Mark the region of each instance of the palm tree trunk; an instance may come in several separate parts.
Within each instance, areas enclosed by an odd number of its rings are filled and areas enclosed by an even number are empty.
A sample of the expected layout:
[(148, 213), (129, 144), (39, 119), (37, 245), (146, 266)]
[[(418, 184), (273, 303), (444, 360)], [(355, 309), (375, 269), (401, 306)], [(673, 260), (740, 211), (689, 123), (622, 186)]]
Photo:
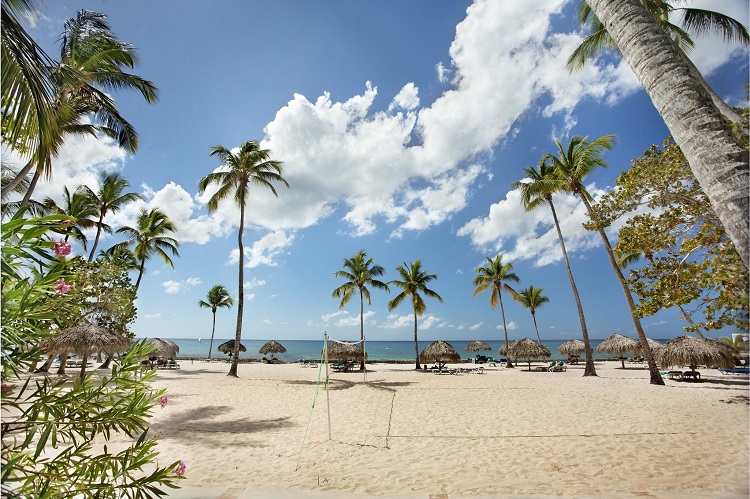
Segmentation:
[(3, 199), (19, 185), (23, 179), (27, 177), (29, 173), (32, 169), (34, 165), (33, 161), (29, 161), (18, 173), (15, 178), (8, 183), (8, 185), (4, 186), (0, 192)]
[(244, 290), (243, 286), (244, 276), (244, 253), (243, 242), (244, 220), (244, 203), (241, 203), (240, 210), (240, 224), (238, 236), (239, 257), (238, 286), (238, 308), (236, 328), (233, 356), (228, 376), (238, 377), (237, 370), (239, 355), (242, 326), (244, 303)]
[(417, 320), (417, 314), (415, 309), (414, 316), (414, 335), (415, 349), (416, 369), (419, 370), (421, 369), (419, 357), (418, 339)]
[[(648, 343), (638, 315), (633, 298), (624, 276), (616, 260), (609, 240), (603, 229), (597, 230), (602, 237), (610, 263), (621, 285), (627, 303), (630, 311), (634, 326), (639, 337), (642, 352), (647, 361), (650, 374), (650, 383), (657, 385), (665, 385), (664, 381), (654, 360), (651, 349)], [(590, 204), (585, 197), (579, 194), (579, 196), (583, 201), (590, 219), (595, 220)]]
[(712, 101), (718, 109), (730, 122), (741, 123), (742, 125), (742, 129), (746, 129), (741, 116), (737, 113), (720, 97), (716, 93), (708, 83), (689, 57), (684, 57), (690, 69), (691, 73), (703, 86), (710, 96)]
[(512, 368), (514, 367), (511, 361), (510, 352), (508, 351), (509, 347), (509, 343), (508, 339), (506, 323), (502, 298), (502, 294), (498, 293), (501, 308), (501, 312), (503, 324), (505, 342), (506, 360), (506, 368)]
[(208, 360), (212, 359), (211, 358), (212, 347), (215, 331), (215, 323), (216, 311), (214, 308), (213, 313), (212, 333), (209, 348), (208, 356)]
[(537, 324), (535, 316), (535, 312), (532, 310), (531, 312), (533, 320), (535, 327), (536, 334), (538, 339), (538, 343), (541, 344), (541, 341), (540, 336), (538, 330)]
[(31, 196), (38, 182), (40, 175), (40, 171), (37, 169), (34, 173), (30, 182), (29, 187), (22, 200), (19, 207), (23, 207), (27, 206), (31, 198)]
[(146, 257), (142, 258), (141, 263), (139, 267), (139, 272), (137, 280), (135, 284), (134, 290), (134, 294), (138, 295), (137, 294), (142, 277), (143, 274), (145, 269), (145, 258)]
[(103, 219), (105, 215), (105, 212), (100, 212), (100, 216), (97, 225), (97, 231), (94, 243), (88, 259), (89, 262), (92, 262), (100, 237), (102, 229)]
[(570, 265), (559, 222), (554, 206), (550, 196), (547, 200), (552, 212), (553, 218), (557, 231), (563, 257), (574, 297), (577, 307), (584, 344), (584, 351), (586, 355), (585, 367), (584, 372), (584, 376), (597, 376), (593, 360), (593, 353), (590, 342), (582, 306)]
[(750, 170), (747, 150), (743, 149), (732, 132), (729, 124), (716, 107), (704, 87), (693, 75), (684, 53), (677, 48), (673, 42), (638, 0), (621, 0), (616, 2), (605, 0), (586, 0), (592, 10), (601, 21), (640, 81), (687, 159), (693, 173), (710, 200), (713, 207), (746, 266), (750, 266), (750, 225), (747, 221), (747, 215), (750, 210)]
[[(360, 328), (361, 336), (360, 340), (362, 345), (364, 345), (364, 339), (363, 316), (363, 293), (360, 287), (360, 300), (361, 304), (360, 309)], [(365, 360), (363, 355), (360, 366), (360, 371), (365, 371)]]

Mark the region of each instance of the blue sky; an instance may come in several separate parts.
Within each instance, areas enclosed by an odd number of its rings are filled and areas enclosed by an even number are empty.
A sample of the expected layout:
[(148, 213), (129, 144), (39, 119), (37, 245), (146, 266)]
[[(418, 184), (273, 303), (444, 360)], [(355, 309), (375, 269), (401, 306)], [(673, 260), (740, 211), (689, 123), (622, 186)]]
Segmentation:
[[(581, 338), (580, 324), (548, 210), (525, 214), (510, 184), (523, 178), (522, 168), (537, 163), (542, 155), (574, 136), (617, 134), (617, 147), (605, 156), (611, 167), (590, 175), (588, 189), (596, 195), (609, 190), (620, 172), (653, 143), (659, 144), (670, 133), (627, 65), (606, 57), (570, 76), (563, 66), (567, 56), (582, 39), (575, 22), (576, 1), (536, 0), (530, 2), (433, 0), (363, 2), (251, 1), (191, 2), (48, 1), (34, 21), (33, 36), (56, 57), (62, 24), (81, 8), (106, 13), (117, 37), (138, 47), (141, 62), (134, 72), (154, 82), (161, 92), (158, 104), (148, 105), (136, 94), (114, 94), (119, 109), (140, 134), (140, 150), (130, 156), (106, 140), (70, 138), (54, 163), (54, 178), (36, 188), (35, 198), (60, 197), (63, 185), (96, 187), (96, 171), (119, 170), (146, 200), (105, 219), (111, 226), (131, 225), (141, 207), (159, 207), (177, 224), (180, 256), (172, 269), (156, 259), (149, 261), (137, 298), (138, 318), (132, 328), (137, 336), (205, 338), (211, 334), (211, 311), (197, 307), (211, 286), (221, 283), (236, 297), (238, 209), (229, 202), (210, 215), (197, 188), (198, 180), (221, 165), (208, 155), (213, 145), (235, 148), (247, 140), (256, 140), (283, 164), (290, 189), (281, 189), (277, 200), (266, 191), (254, 191), (247, 210), (244, 339), (320, 339), (325, 331), (339, 340), (359, 338), (358, 299), (342, 309), (330, 293), (344, 281), (332, 276), (345, 259), (363, 249), (386, 269), (384, 280), (397, 279), (396, 266), (421, 258), (426, 271), (439, 275), (431, 286), (445, 301), (427, 300), (427, 311), (419, 325), (419, 339), (501, 339), (500, 309), (491, 310), (487, 293), (472, 299), (474, 269), (499, 252), (514, 265), (522, 286), (541, 286), (551, 301), (536, 312), (542, 339)], [(627, 307), (598, 235), (583, 231), (584, 209), (575, 199), (561, 195), (555, 198), (591, 338), (604, 338), (615, 332), (636, 336)], [(691, 57), (720, 95), (732, 105), (741, 104), (748, 71), (748, 51), (712, 38), (700, 38)], [(368, 340), (412, 340), (412, 312), (407, 303), (389, 313), (387, 303), (397, 292), (372, 291), (372, 306), (365, 306), (365, 329)], [(648, 337), (669, 338), (683, 334), (677, 310), (666, 310), (642, 320)], [(505, 312), (511, 338), (535, 336), (530, 312), (505, 296)], [(693, 2), (747, 21), (746, 0)], [(217, 338), (233, 337), (237, 307), (217, 313)], [(119, 240), (111, 236), (100, 243), (105, 249)]]

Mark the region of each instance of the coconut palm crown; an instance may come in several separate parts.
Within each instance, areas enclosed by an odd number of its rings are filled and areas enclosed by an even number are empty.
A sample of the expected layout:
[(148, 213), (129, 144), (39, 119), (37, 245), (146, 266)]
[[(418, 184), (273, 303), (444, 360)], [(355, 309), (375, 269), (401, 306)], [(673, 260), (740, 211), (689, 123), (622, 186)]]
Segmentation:
[(203, 308), (210, 308), (213, 315), (213, 321), (211, 338), (209, 348), (208, 359), (212, 358), (211, 357), (213, 340), (215, 332), (216, 314), (218, 308), (220, 307), (231, 308), (234, 302), (225, 287), (221, 285), (215, 285), (209, 289), (206, 300), (199, 300), (199, 306)]

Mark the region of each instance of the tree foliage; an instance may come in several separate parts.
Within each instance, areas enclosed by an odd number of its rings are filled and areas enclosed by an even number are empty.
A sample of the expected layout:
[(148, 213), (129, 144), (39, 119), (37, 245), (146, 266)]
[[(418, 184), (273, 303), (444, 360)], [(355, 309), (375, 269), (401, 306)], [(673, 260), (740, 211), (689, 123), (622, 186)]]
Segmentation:
[[(669, 137), (660, 148), (653, 144), (641, 158), (634, 159), (632, 168), (619, 176), (614, 190), (603, 197), (594, 208), (597, 224), (589, 224), (588, 228), (606, 227), (623, 217), (628, 217), (619, 232), (619, 241), (614, 249), (623, 259), (634, 256), (645, 256), (645, 265), (631, 271), (627, 282), (640, 299), (637, 309), (640, 315), (648, 316), (669, 307), (680, 307), (687, 323), (684, 329), (689, 332), (717, 330), (726, 327), (748, 328), (748, 274), (745, 266), (695, 177), (679, 147)], [(696, 312), (703, 312), (702, 321), (694, 318)]]
[[(164, 466), (157, 465), (156, 438), (148, 436), (148, 421), (157, 402), (165, 403), (164, 392), (152, 390), (149, 380), (154, 373), (141, 370), (138, 359), (153, 348), (141, 342), (133, 345), (113, 368), (110, 375), (91, 374), (71, 382), (67, 378), (29, 375), (27, 369), (41, 358), (40, 343), (55, 326), (80, 319), (88, 310), (108, 309), (107, 317), (119, 317), (123, 328), (135, 312), (126, 305), (127, 295), (115, 291), (118, 283), (127, 284), (127, 279), (117, 267), (95, 268), (96, 264), (79, 261), (69, 265), (49, 250), (55, 246), (54, 237), (65, 233), (66, 217), (57, 215), (32, 220), (17, 216), (2, 225), (2, 374), (2, 496), (46, 498), (85, 497), (160, 497), (165, 495), (163, 487), (174, 488), (184, 469), (180, 461)], [(119, 450), (108, 449), (116, 438)], [(87, 297), (97, 297), (82, 308)], [(79, 284), (72, 289), (73, 280)]]

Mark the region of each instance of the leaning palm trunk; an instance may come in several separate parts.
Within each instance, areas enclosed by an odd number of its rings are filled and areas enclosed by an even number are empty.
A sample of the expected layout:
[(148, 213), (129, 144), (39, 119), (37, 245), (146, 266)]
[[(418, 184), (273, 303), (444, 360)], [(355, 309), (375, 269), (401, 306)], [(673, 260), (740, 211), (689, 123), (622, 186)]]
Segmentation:
[[(504, 312), (504, 308), (502, 298), (502, 294), (498, 293), (500, 304), (503, 324), (505, 343), (505, 349), (509, 354), (509, 344), (507, 332), (506, 321)], [(512, 368), (514, 367), (511, 361), (511, 356), (506, 354), (506, 368)]]
[(556, 227), (565, 264), (578, 312), (584, 344), (584, 350), (586, 357), (585, 363), (584, 376), (597, 376), (593, 360), (592, 349), (590, 343), (582, 306), (570, 265), (563, 237), (555, 209), (550, 197), (547, 201), (550, 206), (553, 215), (553, 219)]
[(532, 310), (531, 312), (533, 320), (535, 326), (535, 330), (539, 344), (541, 344), (541, 341), (535, 316), (535, 312)]
[(237, 373), (242, 327), (244, 300), (244, 291), (243, 287), (244, 275), (244, 253), (243, 242), (244, 220), (244, 201), (240, 207), (240, 224), (238, 236), (239, 257), (238, 286), (238, 308), (236, 328), (235, 339), (230, 369), (228, 376), (238, 377)]
[[(604, 243), (610, 263), (620, 283), (628, 305), (634, 325), (639, 337), (642, 355), (646, 358), (650, 374), (650, 384), (663, 385), (665, 384), (654, 359), (644, 331), (641, 324), (631, 292), (617, 262), (612, 248), (608, 238), (604, 230), (600, 228), (598, 231)], [(587, 214), (591, 220), (595, 220), (590, 204), (584, 195), (579, 194), (587, 210)]]
[(209, 346), (208, 359), (209, 360), (211, 359), (212, 347), (215, 331), (215, 325), (216, 311), (214, 308), (213, 312), (212, 333)]
[(747, 151), (742, 148), (727, 122), (712, 101), (702, 84), (693, 76), (685, 54), (677, 48), (669, 37), (638, 0), (621, 0), (616, 2), (604, 0), (586, 0), (592, 10), (603, 24), (640, 81), (687, 159), (693, 173), (710, 200), (713, 207), (746, 266), (750, 265), (750, 225), (747, 217), (750, 210), (750, 176)]

